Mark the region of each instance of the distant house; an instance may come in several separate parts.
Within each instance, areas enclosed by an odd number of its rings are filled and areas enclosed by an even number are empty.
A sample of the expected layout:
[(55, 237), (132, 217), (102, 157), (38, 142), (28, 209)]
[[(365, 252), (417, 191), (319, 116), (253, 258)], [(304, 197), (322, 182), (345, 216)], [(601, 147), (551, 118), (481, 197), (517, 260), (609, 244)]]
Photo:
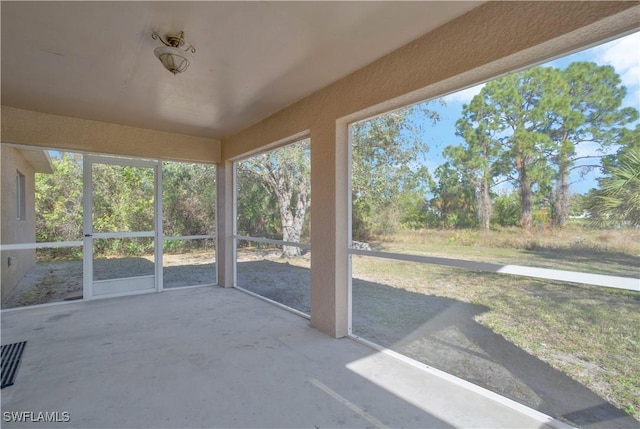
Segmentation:
[[(53, 166), (47, 151), (40, 149), (30, 149), (2, 145), (0, 153), (1, 165), (1, 220), (0, 239), (2, 245), (13, 245), (23, 243), (35, 243), (36, 239), (35, 204), (35, 173), (53, 173)], [(1, 299), (5, 297), (25, 274), (35, 265), (35, 249), (1, 251)]]

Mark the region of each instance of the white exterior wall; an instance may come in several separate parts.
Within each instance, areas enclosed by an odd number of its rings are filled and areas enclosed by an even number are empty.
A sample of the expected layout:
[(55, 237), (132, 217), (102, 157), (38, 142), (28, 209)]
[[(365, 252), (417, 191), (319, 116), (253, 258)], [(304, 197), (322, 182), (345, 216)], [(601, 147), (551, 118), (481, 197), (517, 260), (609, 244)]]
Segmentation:
[[(1, 219), (0, 242), (4, 244), (35, 243), (35, 170), (24, 158), (17, 149), (3, 144), (0, 151), (1, 163)], [(1, 296), (3, 300), (7, 294), (17, 283), (35, 264), (35, 249), (30, 250), (13, 250), (1, 252)], [(26, 215), (24, 221), (17, 218), (17, 200), (16, 177), (17, 170), (25, 176), (25, 201)]]

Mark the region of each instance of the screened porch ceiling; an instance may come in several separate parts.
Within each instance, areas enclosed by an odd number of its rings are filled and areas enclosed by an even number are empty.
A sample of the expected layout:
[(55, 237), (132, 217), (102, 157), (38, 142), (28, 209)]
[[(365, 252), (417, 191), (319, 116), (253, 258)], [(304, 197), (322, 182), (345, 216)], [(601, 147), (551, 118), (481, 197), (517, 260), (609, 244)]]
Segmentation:
[[(249, 126), (478, 6), (484, 2), (105, 2), (3, 2), (1, 6), (2, 27), (2, 103), (13, 107), (53, 114), (189, 135), (219, 139)], [(175, 76), (162, 67), (152, 51), (161, 44), (150, 36), (155, 30), (162, 35), (182, 31), (196, 50), (192, 64), (186, 72)]]

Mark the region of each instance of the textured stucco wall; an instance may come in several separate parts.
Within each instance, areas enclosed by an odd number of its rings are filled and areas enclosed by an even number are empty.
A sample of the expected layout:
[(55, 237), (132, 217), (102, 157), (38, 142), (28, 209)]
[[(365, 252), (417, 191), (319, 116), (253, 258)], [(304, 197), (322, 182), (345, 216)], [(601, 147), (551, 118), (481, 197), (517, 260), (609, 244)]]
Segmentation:
[(156, 131), (95, 121), (67, 117), (19, 109), (3, 105), (1, 113), (2, 122), (1, 131), (2, 142), (43, 147), (65, 149), (71, 151), (82, 151), (106, 154), (142, 157), (156, 159), (168, 159), (178, 161), (216, 163), (220, 161), (220, 141), (212, 139)]
[(537, 63), (637, 28), (640, 24), (640, 9), (637, 2), (525, 2), (492, 2), (484, 4), (466, 14), (250, 127), (222, 140), (222, 161), (233, 160), (295, 134), (308, 132), (311, 136), (312, 215), (311, 220), (311, 324), (327, 334), (338, 337), (347, 335), (348, 233), (347, 212), (347, 123), (395, 108), (445, 94), (522, 67)]
[[(35, 170), (21, 155), (19, 151), (14, 148), (2, 144), (0, 150), (1, 180), (1, 192), (0, 197), (1, 215), (0, 243), (5, 244), (31, 243), (35, 242)], [(14, 250), (1, 252), (0, 268), (1, 274), (1, 294), (2, 300), (15, 285), (35, 264), (35, 250)], [(25, 177), (25, 197), (26, 219), (22, 220), (17, 219), (17, 200), (16, 177), (17, 170)], [(11, 265), (8, 264), (8, 257), (12, 260)]]

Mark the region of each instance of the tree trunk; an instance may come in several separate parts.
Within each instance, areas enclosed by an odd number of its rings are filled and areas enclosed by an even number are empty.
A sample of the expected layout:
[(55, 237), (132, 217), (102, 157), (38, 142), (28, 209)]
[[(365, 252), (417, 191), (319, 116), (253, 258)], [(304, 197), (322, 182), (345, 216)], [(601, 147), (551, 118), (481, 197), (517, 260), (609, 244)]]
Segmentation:
[(532, 197), (531, 184), (529, 181), (521, 182), (521, 201), (522, 207), (520, 223), (525, 230), (530, 231), (532, 224)]
[[(283, 241), (296, 242), (300, 242), (301, 228), (301, 224), (300, 226), (289, 212), (283, 219)], [(283, 245), (282, 250), (282, 257), (296, 257), (301, 255), (301, 251), (300, 247)]]
[(567, 222), (569, 210), (569, 194), (568, 169), (564, 166), (560, 165), (558, 175), (556, 186), (556, 194), (554, 204), (554, 223), (556, 226), (563, 227)]
[(486, 230), (486, 231), (490, 230), (490, 222), (492, 209), (489, 191), (489, 185), (486, 180), (482, 180), (479, 187), (478, 204), (478, 217), (480, 228)]
[[(297, 189), (295, 208), (292, 204), (292, 190), (279, 192), (277, 195), (281, 218), (283, 237), (283, 241), (294, 242), (300, 242), (305, 216), (309, 205), (308, 188), (305, 184), (299, 183)], [(296, 257), (301, 255), (301, 248), (296, 246), (291, 246), (283, 245), (282, 252), (282, 257)]]
[[(309, 169), (299, 168), (300, 162), (305, 162), (302, 158), (292, 161), (285, 156), (273, 158), (258, 157), (252, 167), (248, 169), (256, 179), (263, 182), (271, 195), (277, 200), (282, 228), (282, 241), (296, 243), (300, 243), (306, 213), (310, 203), (310, 181), (308, 175), (304, 171)], [(282, 257), (293, 257), (301, 255), (301, 248), (296, 246), (282, 245)]]
[[(294, 208), (290, 207), (291, 193), (282, 191), (277, 193), (278, 204), (281, 218), (282, 230), (282, 241), (299, 242), (301, 233), (301, 227), (296, 220), (293, 212)], [(283, 245), (282, 250), (282, 257), (293, 257), (300, 256), (301, 252), (299, 247)]]
[(532, 184), (527, 173), (527, 167), (525, 159), (521, 158), (516, 160), (516, 164), (519, 171), (520, 197), (521, 197), (521, 213), (520, 224), (525, 230), (530, 231), (532, 224), (532, 212), (533, 208), (532, 199), (533, 201)]

